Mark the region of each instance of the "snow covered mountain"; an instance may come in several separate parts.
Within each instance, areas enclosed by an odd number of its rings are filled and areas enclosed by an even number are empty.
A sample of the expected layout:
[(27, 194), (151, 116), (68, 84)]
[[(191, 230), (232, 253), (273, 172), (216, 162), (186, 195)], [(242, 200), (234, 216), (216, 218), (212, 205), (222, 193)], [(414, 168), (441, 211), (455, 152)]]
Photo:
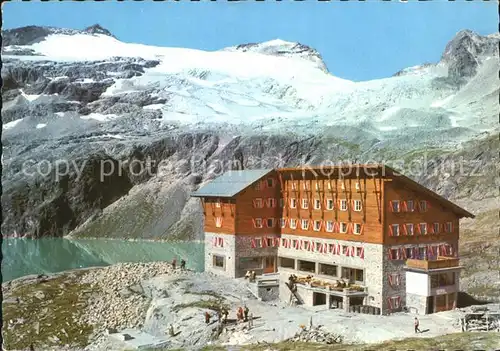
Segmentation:
[[(385, 79), (357, 82), (341, 79), (328, 69), (317, 51), (303, 44), (286, 42), (278, 39), (263, 43), (244, 44), (211, 52), (190, 49), (157, 47), (121, 42), (103, 27), (96, 25), (83, 30), (64, 29), (32, 26), (3, 31), (2, 66), (3, 89), (2, 94), (2, 187), (3, 235), (32, 237), (57, 236), (168, 238), (196, 239), (202, 236), (202, 213), (198, 202), (188, 196), (190, 192), (214, 176), (214, 171), (238, 167), (254, 168), (316, 164), (326, 161), (379, 162), (391, 163), (410, 177), (479, 215), (478, 224), (464, 223), (468, 238), (474, 239), (470, 250), (474, 272), (462, 281), (469, 287), (478, 288), (488, 284), (488, 257), (498, 257), (498, 244), (482, 245), (493, 233), (491, 222), (500, 207), (498, 138), (499, 84), (498, 34), (482, 36), (467, 30), (459, 32), (447, 45), (439, 62), (406, 68)], [(426, 172), (413, 172), (415, 160)]]
[[(153, 236), (169, 232), (181, 222), (189, 199), (188, 192), (210, 176), (206, 169), (187, 169), (186, 160), (241, 160), (246, 167), (265, 165), (249, 165), (250, 158), (280, 155), (284, 164), (317, 163), (327, 159), (388, 160), (425, 150), (457, 151), (470, 140), (485, 139), (497, 130), (498, 96), (498, 35), (480, 36), (470, 31), (461, 31), (449, 42), (439, 62), (405, 69), (388, 78), (362, 82), (342, 79), (329, 72), (319, 53), (306, 45), (276, 40), (263, 43), (244, 44), (211, 52), (190, 49), (157, 47), (121, 42), (102, 26), (96, 25), (83, 30), (77, 30), (30, 26), (4, 31), (2, 53), (3, 65), (2, 126), (3, 132), (4, 234), (30, 236), (63, 235), (119, 205), (125, 195), (149, 182), (157, 181), (162, 191), (171, 191), (169, 197), (183, 204), (166, 222), (149, 224)], [(166, 161), (172, 168), (161, 178), (156, 167), (151, 175), (136, 175), (127, 170), (127, 177), (110, 176), (106, 185), (95, 178), (101, 160), (111, 159), (118, 164), (123, 161), (143, 160), (151, 156), (155, 162)], [(42, 160), (53, 162), (62, 159), (93, 166), (93, 171), (86, 169), (87, 184), (72, 173), (62, 180), (50, 172), (45, 178), (34, 172)], [(453, 196), (457, 184), (447, 186), (421, 178), (446, 195)], [(173, 206), (170, 202), (161, 200), (160, 212)], [(182, 184), (169, 189), (164, 182)], [(198, 214), (196, 204), (187, 207)], [(157, 192), (153, 191), (149, 199), (157, 199)], [(277, 161), (269, 161), (266, 166), (275, 166)]]

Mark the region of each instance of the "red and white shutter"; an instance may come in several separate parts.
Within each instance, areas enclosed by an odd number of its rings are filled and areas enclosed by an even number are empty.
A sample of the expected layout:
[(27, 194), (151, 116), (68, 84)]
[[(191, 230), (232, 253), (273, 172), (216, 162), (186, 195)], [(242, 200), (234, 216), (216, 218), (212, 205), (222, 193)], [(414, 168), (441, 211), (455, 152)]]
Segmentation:
[(255, 239), (251, 239), (251, 246), (252, 248), (256, 248), (257, 247), (256, 244), (256, 240)]
[(392, 250), (389, 248), (388, 251), (388, 258), (389, 260), (393, 260)]
[(392, 225), (389, 225), (389, 229), (388, 227), (389, 231), (389, 235), (391, 236), (394, 236), (393, 233)]
[(361, 247), (359, 257), (362, 259), (364, 259), (364, 247)]
[(402, 231), (404, 235), (408, 235), (407, 227), (406, 224), (403, 224), (402, 227)]
[(352, 234), (353, 232), (353, 224), (349, 222), (347, 225), (347, 232), (348, 234)]
[(391, 311), (393, 308), (392, 298), (390, 297), (389, 296), (387, 300), (388, 302), (388, 306)]
[(261, 238), (262, 246), (263, 248), (267, 248), (268, 247), (267, 238), (268, 237), (263, 237)]
[(390, 212), (394, 212), (393, 209), (394, 209), (393, 205), (393, 201), (391, 199), (389, 202), (389, 210)]

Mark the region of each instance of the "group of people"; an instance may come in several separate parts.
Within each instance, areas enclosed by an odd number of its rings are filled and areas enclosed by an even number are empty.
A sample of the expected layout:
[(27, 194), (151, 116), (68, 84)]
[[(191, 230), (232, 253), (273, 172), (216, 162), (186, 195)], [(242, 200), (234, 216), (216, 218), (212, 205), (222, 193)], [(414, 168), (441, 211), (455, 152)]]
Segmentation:
[[(249, 316), (249, 308), (245, 305), (246, 306), (242, 307), (241, 306), (237, 309), (236, 316), (237, 323), (244, 322), (249, 322), (249, 324), (251, 324), (253, 319), (252, 315)], [(228, 309), (224, 307), (223, 308), (217, 311), (218, 322), (221, 324), (226, 324), (229, 313)], [(211, 315), (208, 311), (206, 311), (204, 317), (205, 315), (205, 323), (208, 324), (210, 323)]]
[[(183, 270), (186, 268), (186, 261), (183, 259), (181, 259), (180, 264), (180, 269)], [(177, 265), (177, 260), (178, 259), (174, 258), (171, 263), (173, 269), (176, 269)]]

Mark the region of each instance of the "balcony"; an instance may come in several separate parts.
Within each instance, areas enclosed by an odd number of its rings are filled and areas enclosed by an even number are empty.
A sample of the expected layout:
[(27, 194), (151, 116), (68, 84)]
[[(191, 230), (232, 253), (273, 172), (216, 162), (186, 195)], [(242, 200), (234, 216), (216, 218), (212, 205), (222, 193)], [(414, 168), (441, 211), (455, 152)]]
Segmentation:
[(459, 260), (458, 258), (442, 256), (438, 256), (436, 260), (428, 260), (408, 259), (406, 262), (406, 267), (412, 269), (427, 270), (425, 271), (440, 269), (456, 268), (460, 268), (459, 264)]

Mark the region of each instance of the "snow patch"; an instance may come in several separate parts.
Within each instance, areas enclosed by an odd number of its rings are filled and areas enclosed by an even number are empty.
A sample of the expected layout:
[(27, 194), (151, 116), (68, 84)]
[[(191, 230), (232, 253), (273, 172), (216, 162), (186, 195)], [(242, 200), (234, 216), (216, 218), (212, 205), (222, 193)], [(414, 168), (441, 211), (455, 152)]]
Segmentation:
[(92, 113), (90, 114), (85, 116), (81, 116), (80, 118), (85, 120), (89, 120), (91, 119), (103, 122), (109, 121), (115, 119), (119, 117), (118, 115), (114, 114), (110, 114), (106, 115), (98, 113)]
[(36, 129), (41, 129), (46, 127), (47, 125), (48, 124), (41, 123), (36, 125)]
[(143, 106), (143, 109), (150, 110), (157, 110), (161, 109), (164, 105), (165, 104), (150, 104), (152, 105), (147, 105)]
[(15, 121), (8, 122), (2, 125), (2, 128), (5, 129), (10, 129), (14, 127), (24, 119), (22, 117), (21, 119), (13, 120)]

